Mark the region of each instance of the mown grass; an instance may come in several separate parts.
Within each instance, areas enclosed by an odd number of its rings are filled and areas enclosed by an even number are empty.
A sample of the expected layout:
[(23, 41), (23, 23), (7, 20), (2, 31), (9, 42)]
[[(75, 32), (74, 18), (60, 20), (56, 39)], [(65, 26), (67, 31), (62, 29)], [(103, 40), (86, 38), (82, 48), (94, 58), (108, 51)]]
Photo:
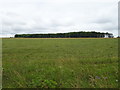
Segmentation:
[(12, 38), (14, 39), (3, 39), (3, 69), (4, 67), (3, 74), (3, 87), (6, 88), (117, 88), (118, 86), (118, 39), (16, 39)]

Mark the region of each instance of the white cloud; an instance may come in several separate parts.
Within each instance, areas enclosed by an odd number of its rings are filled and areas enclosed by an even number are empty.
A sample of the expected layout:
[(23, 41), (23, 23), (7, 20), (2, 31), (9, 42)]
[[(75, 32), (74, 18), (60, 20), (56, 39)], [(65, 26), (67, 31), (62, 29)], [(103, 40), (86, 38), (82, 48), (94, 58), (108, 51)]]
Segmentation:
[(0, 0), (0, 16), (1, 21), (0, 23), (3, 35), (0, 36), (9, 36), (13, 35), (17, 33), (53, 33), (62, 32), (81, 31), (81, 30), (88, 31), (95, 31), (110, 32), (117, 36), (117, 21), (118, 18), (117, 13), (118, 15), (117, 8), (117, 4), (118, 0)]

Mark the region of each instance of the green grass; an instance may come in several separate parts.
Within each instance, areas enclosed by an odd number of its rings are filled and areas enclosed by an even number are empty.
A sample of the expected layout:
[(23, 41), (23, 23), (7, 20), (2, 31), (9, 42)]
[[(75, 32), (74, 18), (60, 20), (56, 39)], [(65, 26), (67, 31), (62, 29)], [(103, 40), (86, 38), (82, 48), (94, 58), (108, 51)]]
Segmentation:
[(3, 74), (3, 88), (117, 88), (118, 86), (118, 39), (3, 39), (3, 69), (4, 67)]

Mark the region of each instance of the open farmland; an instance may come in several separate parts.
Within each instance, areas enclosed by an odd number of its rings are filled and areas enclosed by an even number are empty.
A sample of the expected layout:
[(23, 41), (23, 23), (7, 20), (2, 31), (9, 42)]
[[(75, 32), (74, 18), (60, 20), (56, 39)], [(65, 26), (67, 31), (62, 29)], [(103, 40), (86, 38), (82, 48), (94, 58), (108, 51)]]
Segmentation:
[(17, 38), (12, 38), (10, 39), (3, 39), (3, 60), (2, 58), (3, 64), (3, 87), (6, 88), (59, 88), (117, 88), (118, 86), (118, 39), (96, 39), (90, 39), (92, 38), (84, 39), (74, 39), (76, 38), (70, 39), (48, 39), (43, 39), (27, 38), (23, 39)]

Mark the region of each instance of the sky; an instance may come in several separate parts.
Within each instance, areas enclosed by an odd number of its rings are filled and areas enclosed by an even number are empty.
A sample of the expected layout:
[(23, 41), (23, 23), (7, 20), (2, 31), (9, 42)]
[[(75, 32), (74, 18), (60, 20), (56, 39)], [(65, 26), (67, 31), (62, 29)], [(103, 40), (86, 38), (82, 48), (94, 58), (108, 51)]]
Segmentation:
[(36, 33), (34, 34), (41, 33), (63, 33), (68, 32), (87, 31), (106, 32), (113, 33), (114, 36), (118, 36), (118, 1), (120, 0), (0, 0), (0, 37), (12, 37), (16, 34), (31, 34)]

